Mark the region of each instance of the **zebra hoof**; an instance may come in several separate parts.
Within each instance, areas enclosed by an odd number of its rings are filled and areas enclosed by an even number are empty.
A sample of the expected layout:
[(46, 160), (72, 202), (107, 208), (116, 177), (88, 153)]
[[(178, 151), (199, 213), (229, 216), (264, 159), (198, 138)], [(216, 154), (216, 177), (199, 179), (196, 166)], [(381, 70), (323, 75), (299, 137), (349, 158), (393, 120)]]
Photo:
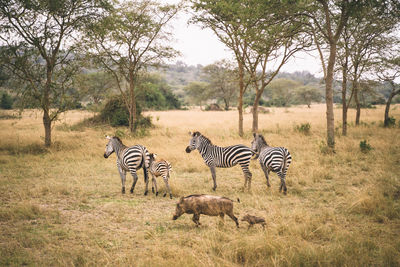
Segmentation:
[(216, 191), (216, 187), (213, 187), (212, 190), (215, 191)]
[(170, 199), (172, 199), (173, 198), (171, 193), (170, 195)]
[(163, 197), (166, 197), (167, 193), (164, 193)]
[(125, 188), (122, 188), (122, 194), (125, 194)]
[(156, 196), (158, 196), (158, 193), (160, 192), (156, 192)]
[(131, 195), (132, 194), (134, 190), (131, 188), (130, 191)]
[(148, 193), (148, 191), (145, 191), (144, 193), (145, 197)]
[(152, 193), (155, 193), (154, 188), (153, 186), (152, 189)]

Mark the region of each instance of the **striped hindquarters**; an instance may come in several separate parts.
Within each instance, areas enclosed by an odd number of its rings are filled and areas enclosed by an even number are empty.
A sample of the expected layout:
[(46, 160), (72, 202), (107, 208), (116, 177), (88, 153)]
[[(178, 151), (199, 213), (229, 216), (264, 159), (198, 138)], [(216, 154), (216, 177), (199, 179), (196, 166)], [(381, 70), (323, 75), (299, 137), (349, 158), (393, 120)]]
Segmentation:
[(135, 170), (139, 169), (143, 167), (148, 170), (150, 160), (149, 153), (145, 147), (141, 145), (136, 145), (131, 147), (127, 148), (123, 151), (121, 159), (122, 159), (123, 167), (130, 170)]
[(291, 156), (289, 152), (286, 148), (282, 147), (269, 147), (264, 150), (261, 153), (259, 158), (260, 162), (270, 170), (274, 172), (281, 172), (285, 175), (288, 168), (292, 160)]
[(157, 176), (168, 177), (169, 175), (169, 173), (172, 169), (172, 167), (170, 163), (164, 160), (160, 160), (162, 161), (154, 162), (152, 163), (150, 167), (150, 172), (157, 177)]

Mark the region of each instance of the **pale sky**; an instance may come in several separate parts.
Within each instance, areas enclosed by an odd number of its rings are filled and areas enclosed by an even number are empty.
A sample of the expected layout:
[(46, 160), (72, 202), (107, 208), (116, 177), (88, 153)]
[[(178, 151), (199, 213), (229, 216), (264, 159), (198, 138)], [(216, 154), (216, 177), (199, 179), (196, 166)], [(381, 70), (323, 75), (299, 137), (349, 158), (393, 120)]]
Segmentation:
[[(169, 24), (174, 28), (173, 32), (175, 40), (172, 45), (176, 50), (180, 51), (182, 55), (176, 59), (184, 62), (188, 65), (195, 65), (200, 64), (204, 66), (225, 58), (229, 59), (233, 59), (232, 54), (218, 39), (210, 29), (203, 29), (198, 25), (187, 25), (187, 21), (190, 17), (190, 15), (181, 12), (177, 18)], [(323, 76), (321, 65), (315, 52), (313, 56), (305, 53), (299, 53), (286, 64), (282, 67), (281, 71), (289, 72), (302, 71), (307, 71), (319, 77)], [(179, 1), (173, 0), (157, 0), (162, 3), (176, 3)]]

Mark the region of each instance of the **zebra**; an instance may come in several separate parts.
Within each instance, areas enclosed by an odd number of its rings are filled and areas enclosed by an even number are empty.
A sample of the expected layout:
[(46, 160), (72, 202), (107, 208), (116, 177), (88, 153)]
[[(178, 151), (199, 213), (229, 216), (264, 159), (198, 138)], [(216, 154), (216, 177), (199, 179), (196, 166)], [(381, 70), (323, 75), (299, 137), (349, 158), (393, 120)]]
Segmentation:
[(226, 147), (222, 147), (214, 145), (212, 143), (209, 139), (197, 131), (193, 133), (189, 132), (191, 138), (185, 152), (189, 153), (194, 150), (197, 149), (203, 158), (205, 163), (210, 169), (214, 185), (213, 186), (213, 190), (215, 191), (217, 187), (216, 180), (216, 167), (223, 168), (233, 167), (238, 164), (241, 166), (245, 180), (244, 187), (245, 189), (247, 184), (249, 191), (251, 187), (251, 181), (252, 175), (249, 169), (250, 160), (252, 156), (255, 152), (248, 147), (243, 145), (235, 145)]
[[(168, 180), (170, 177), (170, 172), (172, 171), (172, 167), (170, 163), (167, 161), (163, 160), (155, 161), (157, 154), (150, 153), (149, 156), (150, 159), (149, 164), (150, 168), (150, 172), (152, 176), (152, 193), (156, 193), (156, 197), (158, 194), (158, 190), (157, 186), (156, 177), (161, 176), (162, 176), (163, 179), (171, 199), (172, 199), (172, 195), (171, 190), (169, 186)], [(163, 196), (164, 197), (165, 197), (167, 193), (165, 192)], [(155, 190), (154, 192), (154, 188), (155, 186)]]
[(145, 185), (145, 190), (144, 195), (147, 195), (148, 191), (148, 179), (149, 157), (149, 153), (145, 147), (141, 145), (136, 145), (129, 147), (125, 146), (119, 138), (114, 136), (115, 137), (105, 136), (108, 141), (104, 154), (104, 158), (108, 158), (114, 151), (117, 156), (117, 165), (119, 173), (121, 178), (122, 188), (122, 194), (125, 194), (125, 189), (126, 171), (129, 171), (133, 177), (133, 183), (129, 193), (133, 193), (136, 183), (138, 179), (137, 172), (138, 169), (143, 168)]
[(262, 135), (254, 133), (253, 136), (254, 138), (251, 144), (251, 148), (257, 152), (255, 159), (258, 157), (261, 166), (263, 170), (266, 177), (267, 182), (267, 186), (270, 187), (269, 178), (269, 172), (272, 171), (277, 173), (281, 180), (280, 188), (279, 191), (281, 192), (283, 188), (283, 192), (286, 196), (287, 191), (286, 182), (285, 182), (287, 170), (292, 160), (291, 155), (287, 149), (283, 147), (273, 147), (269, 146)]

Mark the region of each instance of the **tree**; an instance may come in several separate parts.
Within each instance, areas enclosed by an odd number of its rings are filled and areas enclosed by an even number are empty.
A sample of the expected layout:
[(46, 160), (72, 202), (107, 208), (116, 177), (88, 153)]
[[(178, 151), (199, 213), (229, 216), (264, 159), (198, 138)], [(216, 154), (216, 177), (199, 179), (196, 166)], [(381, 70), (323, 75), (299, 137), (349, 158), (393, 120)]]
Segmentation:
[(234, 68), (231, 63), (226, 60), (222, 60), (210, 65), (204, 67), (203, 71), (205, 79), (209, 82), (209, 90), (211, 96), (223, 101), (225, 110), (229, 110), (230, 105), (233, 100), (237, 97), (238, 90), (237, 83), (237, 75)]
[[(200, 22), (207, 27), (211, 28), (218, 37), (220, 41), (226, 45), (234, 54), (238, 64), (239, 82), (239, 99), (238, 103), (239, 119), (239, 135), (243, 136), (243, 117), (242, 113), (243, 95), (247, 87), (251, 84), (256, 92), (253, 107), (253, 123), (252, 128), (253, 132), (258, 132), (258, 107), (260, 99), (265, 88), (277, 74), (281, 68), (295, 52), (303, 48), (305, 39), (298, 37), (302, 34), (301, 27), (301, 21), (292, 21), (290, 15), (291, 5), (288, 1), (268, 0), (243, 0), (239, 1), (229, 0), (220, 1), (204, 0), (192, 0), (195, 10), (200, 12), (193, 21)], [(245, 71), (248, 75), (249, 80), (245, 81)]]
[(45, 146), (51, 146), (51, 134), (52, 124), (57, 118), (60, 113), (66, 110), (71, 102), (68, 93), (71, 86), (71, 77), (77, 72), (79, 65), (74, 63), (78, 56), (72, 52), (76, 49), (73, 45), (75, 42), (74, 37), (78, 35), (83, 26), (98, 17), (100, 12), (108, 6), (106, 1), (94, 0), (57, 0), (51, 1), (21, 0), (0, 0), (0, 39), (6, 49), (1, 49), (1, 61), (15, 77), (24, 82), (22, 94), (31, 96), (38, 104), (43, 112), (43, 122), (45, 133)]
[(246, 30), (242, 25), (240, 19), (239, 21), (233, 17), (233, 14), (239, 14), (242, 10), (242, 5), (241, 1), (227, 0), (216, 1), (210, 0), (191, 0), (192, 6), (196, 14), (191, 21), (194, 23), (199, 23), (204, 27), (210, 28), (221, 42), (227, 46), (233, 53), (237, 62), (239, 91), (238, 102), (238, 113), (239, 117), (238, 122), (238, 132), (239, 136), (243, 136), (243, 96), (249, 85), (250, 81), (246, 79), (244, 62), (246, 55), (248, 52), (248, 44), (246, 39), (242, 37)]
[(108, 93), (110, 93), (115, 86), (115, 82), (113, 81), (113, 77), (107, 72), (98, 71), (100, 72), (96, 72), (82, 73), (79, 75), (77, 75), (74, 81), (75, 87), (78, 87), (81, 97), (88, 97), (92, 103), (97, 105), (103, 100), (104, 100)]
[[(399, 16), (398, 18), (399, 7), (395, 3), (391, 4), (390, 1), (370, 1), (361, 5), (353, 12), (344, 28), (340, 41), (338, 43), (338, 57), (342, 73), (342, 99), (343, 121), (342, 134), (347, 135), (347, 111), (353, 96), (356, 107), (356, 118), (355, 122), (357, 126), (360, 121), (361, 108), (360, 97), (360, 93), (363, 87), (362, 85), (362, 77), (374, 68), (376, 64), (379, 52), (390, 48), (391, 44), (396, 42), (390, 35), (399, 23)], [(348, 75), (350, 75), (351, 83), (351, 93), (350, 98), (346, 101)], [(369, 86), (364, 86), (365, 89)]]
[(269, 83), (264, 94), (269, 100), (268, 103), (274, 106), (281, 106), (286, 107), (290, 105), (292, 101), (294, 90), (302, 85), (300, 83), (292, 80), (283, 78), (273, 80), (271, 83)]
[(295, 89), (294, 93), (298, 101), (298, 103), (302, 103), (305, 104), (310, 108), (312, 101), (317, 102), (321, 100), (321, 94), (317, 87), (309, 86), (302, 86)]
[(400, 84), (394, 82), (400, 75), (400, 58), (396, 49), (394, 53), (381, 51), (381, 60), (377, 70), (377, 75), (380, 80), (385, 83), (389, 84), (391, 88), (391, 92), (386, 101), (384, 117), (384, 126), (386, 127), (390, 126), (390, 119), (389, 114), (391, 102), (396, 95), (400, 94)]
[(202, 108), (202, 103), (210, 98), (208, 88), (208, 84), (204, 82), (192, 82), (185, 86), (184, 89), (192, 100), (197, 104), (199, 104), (201, 110)]
[[(337, 44), (341, 34), (354, 8), (359, 1), (343, 0), (318, 0), (316, 1), (305, 1), (299, 3), (299, 14), (307, 17), (310, 19), (308, 24), (310, 34), (314, 37), (314, 41), (319, 52), (322, 66), (324, 71), (325, 89), (327, 129), (327, 145), (333, 150), (335, 145), (334, 126), (333, 99), (333, 84), (334, 68), (336, 61)], [(325, 45), (329, 54), (327, 63), (325, 61), (322, 50), (322, 45)]]
[(177, 55), (177, 51), (167, 45), (171, 35), (166, 26), (177, 13), (180, 7), (173, 5), (161, 5), (155, 2), (148, 0), (142, 1), (130, 1), (124, 2), (113, 10), (110, 14), (96, 24), (92, 24), (87, 30), (85, 38), (86, 47), (92, 57), (107, 71), (113, 76), (126, 106), (129, 111), (129, 128), (131, 132), (135, 131), (135, 122), (137, 118), (135, 90), (139, 84), (140, 75), (146, 72), (147, 67), (157, 67), (167, 59), (170, 59)]
[(1, 97), (0, 104), (0, 108), (5, 109), (12, 109), (12, 107), (13, 101), (11, 97), (7, 92), (3, 92)]

